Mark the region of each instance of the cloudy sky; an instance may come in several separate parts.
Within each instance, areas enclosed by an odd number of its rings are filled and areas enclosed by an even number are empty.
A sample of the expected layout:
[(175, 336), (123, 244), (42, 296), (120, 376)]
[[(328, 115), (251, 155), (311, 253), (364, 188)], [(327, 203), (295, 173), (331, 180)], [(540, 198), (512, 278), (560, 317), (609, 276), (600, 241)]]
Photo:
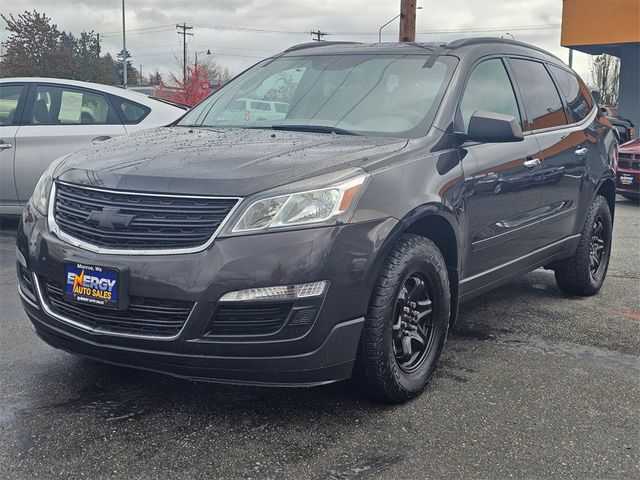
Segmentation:
[[(165, 75), (169, 71), (178, 72), (180, 68), (174, 55), (182, 49), (175, 25), (184, 22), (194, 26), (188, 45), (189, 57), (193, 62), (193, 53), (211, 50), (215, 61), (237, 73), (264, 57), (279, 51), (293, 44), (310, 41), (310, 31), (319, 29), (330, 34), (324, 39), (375, 42), (378, 38), (378, 28), (399, 13), (400, 0), (126, 0), (127, 46), (135, 66), (142, 65), (145, 74), (157, 69)], [(417, 13), (417, 41), (447, 41), (466, 36), (508, 36), (543, 47), (567, 62), (568, 50), (559, 46), (562, 0), (532, 0), (525, 2), (502, 0), (418, 0), (418, 5), (424, 8)], [(16, 14), (33, 9), (47, 14), (60, 29), (78, 33), (83, 30), (101, 32), (103, 51), (114, 54), (122, 48), (121, 26), (121, 0), (23, 0), (15, 3), (7, 0), (1, 9), (4, 14)], [(588, 81), (589, 56), (577, 53), (574, 57), (574, 68)], [(398, 23), (397, 19), (383, 30), (383, 41), (397, 41)], [(7, 33), (3, 28), (0, 32), (0, 41), (6, 38)]]

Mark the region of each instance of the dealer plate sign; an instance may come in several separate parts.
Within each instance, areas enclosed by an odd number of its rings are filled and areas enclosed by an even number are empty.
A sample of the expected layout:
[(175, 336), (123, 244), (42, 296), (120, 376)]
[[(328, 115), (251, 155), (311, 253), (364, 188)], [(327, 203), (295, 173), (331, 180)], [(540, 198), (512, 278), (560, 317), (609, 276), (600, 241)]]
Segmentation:
[(65, 298), (75, 302), (110, 308), (118, 308), (118, 270), (107, 268), (99, 266), (74, 263), (65, 265)]

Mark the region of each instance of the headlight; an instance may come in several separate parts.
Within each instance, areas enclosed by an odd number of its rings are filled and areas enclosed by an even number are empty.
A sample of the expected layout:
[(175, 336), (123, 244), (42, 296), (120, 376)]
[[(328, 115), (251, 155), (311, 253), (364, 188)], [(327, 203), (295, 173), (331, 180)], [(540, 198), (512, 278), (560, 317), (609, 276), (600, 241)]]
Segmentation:
[(62, 159), (58, 159), (50, 164), (40, 178), (31, 197), (30, 202), (38, 212), (46, 216), (47, 212), (49, 199), (53, 178), (53, 173), (56, 168)]
[(234, 233), (260, 230), (273, 228), (325, 222), (346, 212), (359, 192), (366, 177), (360, 176), (349, 181), (326, 188), (267, 198), (255, 202), (247, 208), (232, 230)]

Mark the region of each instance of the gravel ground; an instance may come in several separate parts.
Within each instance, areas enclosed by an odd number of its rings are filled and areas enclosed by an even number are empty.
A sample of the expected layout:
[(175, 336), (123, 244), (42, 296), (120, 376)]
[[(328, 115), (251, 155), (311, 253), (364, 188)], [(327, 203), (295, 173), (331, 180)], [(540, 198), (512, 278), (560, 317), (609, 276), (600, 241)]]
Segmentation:
[(640, 479), (640, 207), (626, 200), (618, 199), (613, 254), (608, 278), (600, 294), (590, 298), (569, 298), (558, 292), (551, 272), (537, 270), (462, 307), (463, 329), (450, 335), (436, 379), (422, 396), (402, 406), (382, 406), (363, 399), (349, 383), (310, 389), (249, 388), (196, 383), (80, 359), (48, 347), (32, 333), (15, 288), (15, 221), (4, 219), (0, 225), (0, 468), (2, 478), (123, 478), (134, 479), (234, 478), (280, 479), (523, 478)]

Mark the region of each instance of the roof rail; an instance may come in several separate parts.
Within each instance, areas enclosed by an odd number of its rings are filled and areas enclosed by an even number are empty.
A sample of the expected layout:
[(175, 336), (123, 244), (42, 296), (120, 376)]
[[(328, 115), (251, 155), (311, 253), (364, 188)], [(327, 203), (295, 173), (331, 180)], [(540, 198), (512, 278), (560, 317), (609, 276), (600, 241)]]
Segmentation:
[(446, 44), (447, 47), (453, 49), (461, 47), (490, 43), (500, 43), (524, 47), (536, 50), (540, 52), (548, 55), (558, 60), (562, 61), (559, 57), (541, 48), (534, 45), (510, 39), (495, 37), (474, 37), (470, 38), (461, 38), (453, 41)]
[(346, 41), (321, 41), (319, 42), (308, 42), (292, 46), (283, 51), (285, 52), (289, 52), (318, 47), (346, 44), (358, 44), (362, 42)]

